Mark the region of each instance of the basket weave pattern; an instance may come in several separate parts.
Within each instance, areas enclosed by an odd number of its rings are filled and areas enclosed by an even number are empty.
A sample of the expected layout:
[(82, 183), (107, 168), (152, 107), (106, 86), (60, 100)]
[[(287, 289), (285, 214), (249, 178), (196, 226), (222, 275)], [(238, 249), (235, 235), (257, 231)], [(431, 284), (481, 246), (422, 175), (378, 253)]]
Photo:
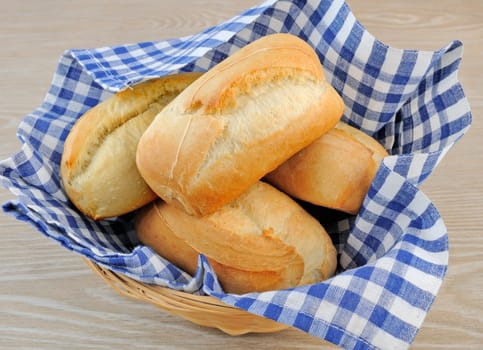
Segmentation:
[(121, 274), (118, 274), (110, 270), (106, 269), (87, 259), (84, 259), (87, 265), (106, 282), (118, 293), (123, 296), (150, 303), (162, 309), (171, 314), (181, 317), (199, 325), (218, 329), (230, 335), (234, 336), (249, 333), (270, 333), (280, 331), (289, 327), (289, 326), (252, 314), (240, 309), (229, 306), (210, 296), (205, 296), (195, 295), (159, 286), (139, 282)]

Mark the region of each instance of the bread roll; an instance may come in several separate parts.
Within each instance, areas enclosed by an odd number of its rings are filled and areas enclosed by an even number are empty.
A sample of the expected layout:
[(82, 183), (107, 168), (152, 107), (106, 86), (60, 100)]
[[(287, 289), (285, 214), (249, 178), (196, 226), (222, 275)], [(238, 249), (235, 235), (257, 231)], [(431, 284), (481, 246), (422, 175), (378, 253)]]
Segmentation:
[(336, 252), (330, 238), (320, 224), (289, 197), (266, 183), (258, 182), (236, 199), (214, 213), (205, 217), (190, 216), (182, 210), (159, 199), (140, 211), (136, 221), (136, 229), (139, 239), (146, 245), (151, 247), (159, 254), (190, 274), (195, 274), (198, 254), (203, 253), (213, 267), (222, 286), (226, 292), (237, 293), (257, 292), (294, 287), (294, 286), (319, 282), (331, 276), (336, 268)]
[(205, 215), (212, 213), (234, 199), (296, 152), (306, 146), (335, 125), (340, 118), (344, 107), (341, 98), (324, 78), (323, 69), (315, 52), (306, 42), (290, 34), (274, 34), (262, 38), (242, 48), (207, 72), (169, 104), (155, 119), (141, 138), (137, 152), (137, 163), (140, 173), (153, 190), (165, 201), (180, 207), (190, 214)]
[(293, 197), (318, 205), (356, 215), (360, 208), (371, 183), (382, 160), (388, 153), (376, 140), (361, 131), (340, 121), (334, 128), (319, 138), (313, 143), (296, 154), (271, 173), (266, 176), (265, 180)]
[(198, 77), (201, 73), (184, 73), (144, 82), (110, 97), (88, 111), (76, 122), (65, 141), (61, 164), (61, 175), (63, 186), (67, 195), (75, 206), (86, 215), (95, 219), (117, 216), (141, 207), (156, 197), (139, 174), (135, 161), (135, 153), (139, 138), (162, 108)]

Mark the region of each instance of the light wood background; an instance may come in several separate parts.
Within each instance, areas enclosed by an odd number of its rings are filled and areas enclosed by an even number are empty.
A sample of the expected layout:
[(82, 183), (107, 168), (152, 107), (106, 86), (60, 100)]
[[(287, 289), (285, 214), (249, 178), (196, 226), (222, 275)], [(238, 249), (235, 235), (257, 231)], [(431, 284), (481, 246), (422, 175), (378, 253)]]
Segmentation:
[[(326, 349), (334, 347), (296, 330), (287, 330), (276, 334), (229, 337), (216, 330), (203, 328), (167, 314), (155, 307), (118, 296), (85, 266), (81, 259), (40, 234), (31, 227), (0, 213), (0, 349), (128, 349), (132, 348), (155, 349)], [(454, 39), (460, 39), (466, 46), (459, 76), (471, 104), (474, 118), (472, 129), (454, 148), (424, 185), (423, 190), (434, 201), (445, 221), (450, 235), (450, 260), (449, 271), (439, 295), (413, 345), (413, 349), (483, 349), (483, 236), (480, 224), (483, 206), (483, 141), (483, 62), (483, 2), (479, 0), (452, 1), (448, 0), (411, 0), (407, 1), (347, 0), (355, 15), (376, 37), (395, 47), (433, 50), (444, 46)], [(193, 0), (135, 1), (53, 1), (18, 0), (2, 2), (0, 17), (0, 159), (6, 158), (20, 147), (14, 132), (23, 116), (37, 107), (44, 97), (60, 56), (65, 49), (93, 47), (176, 37), (192, 34), (229, 18), (260, 1)], [(10, 199), (13, 195), (0, 188), (0, 203)]]

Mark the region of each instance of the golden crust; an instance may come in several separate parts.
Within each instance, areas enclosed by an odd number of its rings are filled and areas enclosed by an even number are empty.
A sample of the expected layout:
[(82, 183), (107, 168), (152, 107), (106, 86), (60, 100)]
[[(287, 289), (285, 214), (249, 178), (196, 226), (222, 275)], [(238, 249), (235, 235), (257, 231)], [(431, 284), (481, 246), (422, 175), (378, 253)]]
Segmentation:
[(202, 218), (188, 215), (184, 211), (159, 200), (142, 210), (136, 221), (136, 229), (139, 239), (145, 244), (150, 246), (162, 256), (189, 273), (194, 274), (196, 267), (198, 253), (203, 253), (212, 265), (222, 285), (227, 292), (242, 293), (288, 288), (301, 284), (316, 283), (331, 276), (335, 272), (336, 262), (335, 249), (327, 234), (320, 224), (285, 194), (262, 182), (259, 182), (233, 202), (214, 213)]
[(120, 215), (141, 207), (156, 197), (139, 174), (135, 162), (135, 153), (139, 138), (160, 110), (194, 80), (199, 77), (201, 73), (184, 73), (151, 80), (115, 94), (86, 112), (74, 125), (65, 141), (61, 164), (61, 174), (64, 190), (75, 206), (86, 215), (96, 219)]
[(342, 114), (344, 106), (341, 98), (330, 85), (324, 81), (323, 69), (313, 49), (301, 39), (288, 34), (275, 34), (260, 39), (241, 49), (206, 73), (182, 93), (159, 114), (141, 138), (137, 153), (137, 166), (143, 177), (153, 190), (167, 202), (178, 205), (191, 214), (208, 215), (234, 199), (296, 152), (309, 144), (336, 124)]
[(272, 172), (265, 177), (267, 181), (283, 191), (296, 198), (318, 205), (354, 214), (358, 212), (371, 183), (382, 160), (388, 153), (376, 140), (364, 133), (340, 121), (335, 127), (319, 138), (313, 143), (296, 154)]
[(324, 74), (318, 58), (314, 50), (304, 41), (294, 36), (286, 34), (274, 34), (260, 38), (218, 64), (215, 69), (208, 71), (191, 89), (191, 93), (185, 95), (184, 108), (188, 110), (203, 107), (208, 113), (235, 105), (237, 96), (250, 91), (254, 85), (260, 84), (290, 76), (304, 75), (310, 79), (321, 81), (324, 79)]

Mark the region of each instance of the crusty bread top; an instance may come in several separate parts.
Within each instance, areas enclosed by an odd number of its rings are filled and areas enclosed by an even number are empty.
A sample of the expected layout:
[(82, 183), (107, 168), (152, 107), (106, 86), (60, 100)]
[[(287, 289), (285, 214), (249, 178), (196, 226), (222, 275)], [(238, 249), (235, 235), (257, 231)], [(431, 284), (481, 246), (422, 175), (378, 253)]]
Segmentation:
[(370, 136), (358, 129), (349, 125), (349, 124), (342, 122), (338, 122), (335, 126), (335, 128), (344, 132), (350, 135), (361, 144), (367, 148), (372, 154), (372, 158), (376, 164), (376, 167), (379, 167), (384, 157), (388, 156), (388, 153), (382, 145), (374, 138)]
[(335, 125), (340, 118), (344, 108), (343, 100), (324, 78), (323, 68), (315, 51), (301, 39), (289, 34), (273, 34), (251, 43), (233, 54), (207, 72), (185, 90), (157, 116), (140, 140), (137, 155), (138, 168), (143, 177), (153, 190), (168, 203), (175, 204), (194, 215), (206, 215), (215, 211), (235, 198), (296, 152), (306, 146)]
[(183, 73), (155, 79), (137, 85), (108, 98), (88, 111), (79, 118), (71, 130), (65, 142), (61, 163), (61, 174), (64, 190), (75, 206), (87, 216), (97, 219), (121, 215), (138, 208), (156, 197), (141, 177), (135, 163), (135, 155), (139, 139), (149, 125), (162, 108), (198, 77), (202, 73)]
[(120, 92), (103, 101), (88, 111), (78, 119), (69, 133), (64, 145), (62, 167), (62, 177), (69, 180), (81, 173), (85, 170), (96, 151), (105, 139), (111, 132), (131, 119), (140, 115), (155, 104), (164, 105), (195, 79), (202, 74), (194, 72), (177, 74), (147, 81)]
[[(247, 292), (256, 290), (293, 287), (300, 284), (316, 283), (328, 278), (334, 273), (337, 262), (335, 249), (327, 233), (321, 225), (288, 196), (263, 182), (258, 182), (235, 200), (218, 211), (202, 218), (188, 215), (182, 210), (158, 200), (138, 217), (136, 228), (140, 240), (171, 259), (173, 263), (188, 269), (192, 273), (195, 269), (194, 252), (203, 253), (214, 265), (215, 269), (229, 269), (230, 273), (224, 270), (220, 277), (234, 279), (241, 278), (246, 285), (237, 286), (237, 292)], [(222, 281), (228, 286), (237, 285), (236, 281)], [(247, 280), (243, 278), (247, 273), (251, 277)], [(174, 247), (175, 251), (167, 249), (170, 245)], [(195, 251), (190, 252), (189, 246)]]
[(356, 214), (359, 210), (365, 196), (382, 160), (387, 154), (386, 150), (373, 138), (359, 130), (340, 121), (335, 127), (317, 139), (313, 143), (296, 154), (272, 172), (266, 175), (265, 180), (294, 197), (316, 205), (339, 210), (347, 213)]
[(218, 110), (223, 110), (236, 104), (236, 98), (240, 94), (249, 92), (253, 86), (262, 83), (267, 83), (271, 80), (277, 80), (289, 75), (295, 76), (302, 74), (314, 80), (322, 81), (324, 77), (322, 66), (313, 48), (301, 39), (293, 35), (280, 33), (266, 36), (259, 39), (228, 57), (217, 65), (215, 69), (210, 70), (205, 74), (183, 95), (185, 99), (178, 104), (186, 110), (190, 110), (203, 107), (207, 113), (213, 113)]

